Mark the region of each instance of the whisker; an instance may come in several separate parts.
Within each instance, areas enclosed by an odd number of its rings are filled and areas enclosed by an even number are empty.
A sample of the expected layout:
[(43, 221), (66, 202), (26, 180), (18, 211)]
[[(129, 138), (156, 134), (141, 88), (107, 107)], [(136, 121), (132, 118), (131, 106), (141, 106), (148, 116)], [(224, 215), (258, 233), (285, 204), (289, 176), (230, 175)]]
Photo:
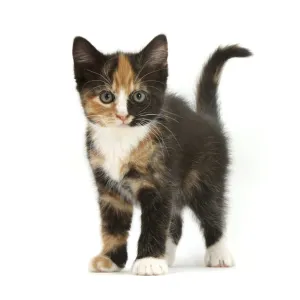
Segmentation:
[(87, 115), (87, 117), (99, 117), (101, 115), (97, 114), (91, 114)]
[(162, 92), (162, 91), (154, 86), (150, 85), (147, 85), (147, 87), (156, 89), (157, 90), (160, 92)]
[(90, 80), (84, 84), (82, 88), (84, 88), (84, 86), (91, 82), (102, 82), (106, 84), (107, 84), (105, 81), (101, 80)]
[(160, 109), (166, 113), (173, 114), (171, 115), (177, 116), (181, 118), (183, 118), (183, 117), (179, 115), (163, 109)]
[(106, 78), (101, 74), (91, 70), (87, 69), (86, 70), (88, 71), (102, 77), (106, 82), (107, 84), (111, 84), (111, 81)]
[(180, 144), (172, 131), (166, 126), (160, 122), (156, 120), (157, 123), (162, 126), (171, 133), (171, 134), (178, 144), (182, 151), (182, 148)]
[[(150, 132), (152, 132), (157, 138), (160, 142), (162, 149), (161, 149), (162, 151), (161, 152), (164, 160), (165, 162), (165, 156), (164, 149), (168, 154), (168, 150), (166, 145), (163, 139), (163, 138), (157, 128), (155, 128), (155, 125), (150, 125)], [(147, 122), (149, 121), (143, 118), (140, 120), (143, 121), (145, 120), (145, 123), (149, 123)]]
[(163, 85), (165, 85), (167, 84), (161, 81), (155, 80), (144, 80), (146, 81), (141, 81), (140, 84), (142, 84), (148, 82), (155, 82), (159, 83)]
[(141, 111), (138, 113), (140, 114), (146, 110), (150, 105), (151, 105), (152, 101), (150, 97), (150, 101), (146, 108), (145, 108)]
[(161, 114), (145, 114), (143, 115), (137, 115), (140, 116), (155, 116), (159, 117), (159, 116), (168, 118), (175, 121), (175, 122), (179, 123), (179, 121), (169, 116)]
[(83, 94), (83, 98), (84, 97), (93, 90), (98, 88), (101, 87), (108, 87), (105, 85), (99, 85), (97, 86), (96, 86), (92, 88)]
[(142, 76), (139, 80), (139, 82), (145, 77), (153, 73), (163, 70), (167, 70), (167, 68), (160, 68), (162, 69), (158, 69), (154, 71), (148, 73)]
[(117, 59), (117, 56), (114, 56), (110, 58), (110, 59), (105, 62), (103, 69), (106, 76), (109, 81), (108, 71), (111, 70), (109, 69), (110, 70), (106, 69), (106, 67), (108, 63), (109, 62), (114, 59)]
[(138, 73), (135, 78), (135, 82), (134, 80), (135, 84), (136, 82), (137, 81), (139, 76), (141, 72), (144, 68), (146, 65), (151, 59), (148, 59), (144, 64)]
[(158, 129), (154, 127), (154, 125), (150, 127), (152, 131), (153, 134), (158, 138), (160, 142), (162, 147), (162, 151), (161, 152), (163, 156), (164, 162), (165, 160), (165, 155), (164, 151), (166, 151), (169, 156), (169, 153), (166, 145), (161, 134), (158, 130)]

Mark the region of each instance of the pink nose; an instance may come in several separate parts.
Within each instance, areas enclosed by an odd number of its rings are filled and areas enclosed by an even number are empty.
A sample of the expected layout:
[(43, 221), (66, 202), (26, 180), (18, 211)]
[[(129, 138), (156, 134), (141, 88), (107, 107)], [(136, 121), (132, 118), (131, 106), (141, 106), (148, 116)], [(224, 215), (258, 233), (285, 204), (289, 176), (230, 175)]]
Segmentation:
[(117, 119), (118, 118), (124, 122), (126, 120), (127, 116), (128, 115), (122, 115), (116, 114)]

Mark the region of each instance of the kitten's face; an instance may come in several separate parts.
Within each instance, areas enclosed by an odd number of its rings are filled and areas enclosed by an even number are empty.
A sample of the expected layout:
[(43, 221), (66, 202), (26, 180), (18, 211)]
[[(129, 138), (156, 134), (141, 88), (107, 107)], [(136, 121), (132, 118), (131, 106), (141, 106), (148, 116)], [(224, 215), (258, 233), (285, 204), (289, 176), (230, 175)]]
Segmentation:
[(167, 58), (168, 54), (166, 37), (163, 35), (159, 35), (150, 42), (141, 52), (131, 54), (118, 52), (114, 54), (105, 55), (100, 52), (86, 40), (80, 37), (75, 38), (73, 46), (74, 69), (78, 92), (80, 93), (82, 104), (85, 114), (89, 121), (103, 127), (114, 127), (141, 126), (146, 124), (155, 118), (162, 108), (168, 73), (167, 66)]

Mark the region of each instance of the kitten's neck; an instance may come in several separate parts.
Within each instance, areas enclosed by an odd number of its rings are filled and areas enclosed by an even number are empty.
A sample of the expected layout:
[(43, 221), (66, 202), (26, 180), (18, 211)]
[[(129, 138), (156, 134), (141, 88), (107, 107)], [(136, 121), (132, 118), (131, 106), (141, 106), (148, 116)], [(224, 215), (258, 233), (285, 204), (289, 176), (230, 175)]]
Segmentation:
[(129, 156), (132, 150), (138, 147), (139, 143), (145, 139), (150, 132), (150, 125), (131, 127), (101, 127), (97, 125), (93, 124), (89, 124), (90, 136), (95, 150), (103, 155), (104, 159), (103, 168), (108, 175), (112, 178), (117, 181), (121, 179), (121, 163), (125, 161)]

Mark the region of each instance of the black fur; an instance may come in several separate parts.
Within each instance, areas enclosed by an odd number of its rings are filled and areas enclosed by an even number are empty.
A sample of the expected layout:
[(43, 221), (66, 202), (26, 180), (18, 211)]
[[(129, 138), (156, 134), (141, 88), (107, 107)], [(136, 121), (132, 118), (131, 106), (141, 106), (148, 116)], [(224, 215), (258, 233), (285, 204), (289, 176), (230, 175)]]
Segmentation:
[(130, 213), (121, 213), (118, 211), (114, 209), (114, 207), (107, 205), (103, 204), (100, 200), (101, 216), (103, 221), (102, 225), (102, 229), (108, 234), (115, 236), (116, 235), (125, 235), (130, 230), (131, 224), (131, 220), (132, 214)]
[(227, 60), (234, 57), (247, 57), (251, 55), (251, 52), (247, 49), (234, 45), (223, 48), (218, 48), (211, 56), (209, 60), (205, 65), (203, 69), (202, 76), (197, 88), (197, 111), (200, 112), (201, 111), (212, 115), (216, 117), (218, 116), (217, 94), (217, 90), (219, 78), (223, 67)]
[(128, 258), (127, 249), (127, 245), (125, 244), (114, 250), (106, 253), (105, 255), (111, 259), (118, 267), (123, 268), (124, 268)]
[(142, 226), (140, 238), (138, 242), (138, 252), (137, 259), (147, 257), (163, 257), (165, 253), (165, 248), (167, 235), (161, 233), (167, 232), (169, 224), (166, 220), (170, 219), (171, 213), (171, 202), (166, 198), (162, 199), (161, 195), (157, 191), (153, 189), (142, 189), (138, 195), (138, 200), (140, 203), (142, 211)]
[(177, 245), (178, 245), (180, 239), (182, 234), (182, 229), (183, 223), (181, 215), (176, 215), (171, 218), (171, 219), (169, 231), (170, 237), (171, 237), (174, 244)]

